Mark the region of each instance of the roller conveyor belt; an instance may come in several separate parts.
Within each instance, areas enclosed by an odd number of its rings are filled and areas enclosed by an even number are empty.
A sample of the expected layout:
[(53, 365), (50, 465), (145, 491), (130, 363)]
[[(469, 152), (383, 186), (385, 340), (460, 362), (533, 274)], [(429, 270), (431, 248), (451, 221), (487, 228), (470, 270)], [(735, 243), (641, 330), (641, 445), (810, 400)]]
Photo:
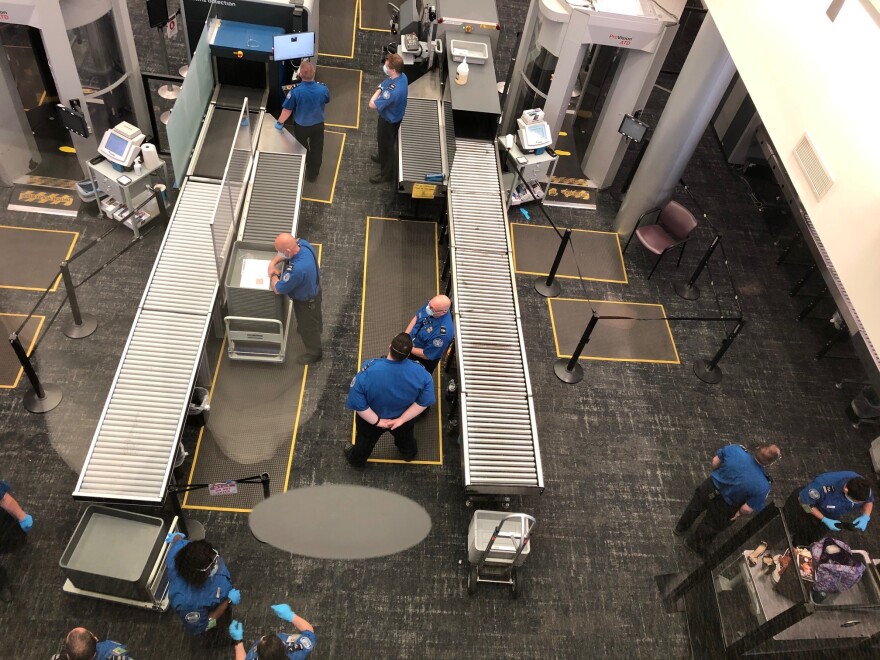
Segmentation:
[[(499, 496), (543, 491), (543, 478), (532, 396), (522, 336), (507, 224), (502, 197), (496, 149), (493, 143), (474, 140), (457, 140), (450, 175), (448, 201), (451, 269), (453, 286), (460, 387), (459, 413), (466, 492)], [(486, 332), (487, 326), (493, 329), (490, 337)]]
[[(246, 203), (239, 240), (265, 243), (270, 246), (280, 232), (289, 232), (295, 235), (298, 223), (305, 157), (300, 154), (288, 154), (261, 152), (257, 157), (254, 166), (254, 174)], [(283, 204), (279, 204), (279, 191), (284, 191)]]
[(413, 183), (424, 182), (426, 175), (444, 172), (441, 158), (440, 129), (438, 118), (438, 101), (411, 97), (407, 102), (406, 113), (400, 127), (399, 145), (401, 178), (403, 182)]

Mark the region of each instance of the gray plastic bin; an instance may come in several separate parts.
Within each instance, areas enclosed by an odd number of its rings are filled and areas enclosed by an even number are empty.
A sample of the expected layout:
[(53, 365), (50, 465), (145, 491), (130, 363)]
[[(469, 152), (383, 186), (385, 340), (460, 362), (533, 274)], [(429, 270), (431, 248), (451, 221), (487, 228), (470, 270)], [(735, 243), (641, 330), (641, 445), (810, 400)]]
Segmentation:
[(266, 278), (266, 287), (260, 289), (243, 286), (242, 279), (244, 262), (248, 259), (270, 260), (277, 254), (273, 246), (255, 242), (239, 241), (233, 245), (229, 260), (229, 266), (225, 282), (227, 297), (228, 316), (268, 319), (284, 322), (285, 318), (284, 302), (287, 296), (277, 295), (270, 287)]

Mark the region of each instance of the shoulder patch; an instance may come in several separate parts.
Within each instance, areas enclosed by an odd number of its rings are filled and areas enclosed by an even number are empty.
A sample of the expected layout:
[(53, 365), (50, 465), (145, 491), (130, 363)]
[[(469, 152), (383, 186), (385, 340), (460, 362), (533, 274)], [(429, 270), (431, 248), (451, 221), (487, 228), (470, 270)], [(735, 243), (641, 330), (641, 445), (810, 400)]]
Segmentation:
[(357, 376), (355, 375), (352, 379), (350, 385), (350, 387), (353, 387), (356, 381)]
[(201, 616), (198, 611), (193, 611), (186, 614), (185, 617), (186, 622), (190, 623), (194, 623), (200, 620)]
[(814, 488), (811, 488), (808, 492), (809, 497), (812, 499), (816, 500), (820, 498), (820, 494), (818, 490)]
[(440, 338), (435, 338), (432, 342), (434, 346), (439, 348), (443, 346), (443, 340)]
[(285, 272), (283, 276), (282, 275), (282, 280), (285, 282), (289, 281), (290, 277), (290, 272)]
[(298, 642), (302, 649), (305, 650), (311, 649), (313, 645), (311, 639), (307, 636), (303, 635), (299, 638)]
[(386, 90), (382, 94), (382, 98), (386, 100), (390, 99), (392, 97), (391, 96), (390, 92)]

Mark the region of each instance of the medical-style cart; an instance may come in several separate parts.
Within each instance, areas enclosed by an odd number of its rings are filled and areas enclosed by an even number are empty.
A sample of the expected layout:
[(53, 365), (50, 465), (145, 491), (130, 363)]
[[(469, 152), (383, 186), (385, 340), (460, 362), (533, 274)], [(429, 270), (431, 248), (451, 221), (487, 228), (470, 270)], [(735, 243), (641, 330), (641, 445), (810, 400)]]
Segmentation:
[(511, 514), (487, 510), (476, 510), (472, 518), (468, 532), (468, 558), (471, 565), (467, 579), (467, 593), (473, 596), (479, 583), (509, 584), (513, 598), (518, 596), (520, 591), (517, 570), (525, 561), (529, 554), (531, 532), (536, 522), (533, 517), (520, 513)]

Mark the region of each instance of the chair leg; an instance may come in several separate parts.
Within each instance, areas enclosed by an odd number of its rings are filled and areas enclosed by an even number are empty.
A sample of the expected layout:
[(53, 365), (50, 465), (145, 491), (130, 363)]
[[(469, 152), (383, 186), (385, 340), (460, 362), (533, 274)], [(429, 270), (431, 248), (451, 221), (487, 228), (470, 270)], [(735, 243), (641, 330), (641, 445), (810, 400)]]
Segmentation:
[(647, 279), (650, 280), (651, 277), (668, 250), (668, 249), (662, 252), (658, 257)]
[(687, 242), (681, 243), (681, 247), (679, 256), (676, 267), (680, 267), (680, 263), (682, 259), (683, 255)]

